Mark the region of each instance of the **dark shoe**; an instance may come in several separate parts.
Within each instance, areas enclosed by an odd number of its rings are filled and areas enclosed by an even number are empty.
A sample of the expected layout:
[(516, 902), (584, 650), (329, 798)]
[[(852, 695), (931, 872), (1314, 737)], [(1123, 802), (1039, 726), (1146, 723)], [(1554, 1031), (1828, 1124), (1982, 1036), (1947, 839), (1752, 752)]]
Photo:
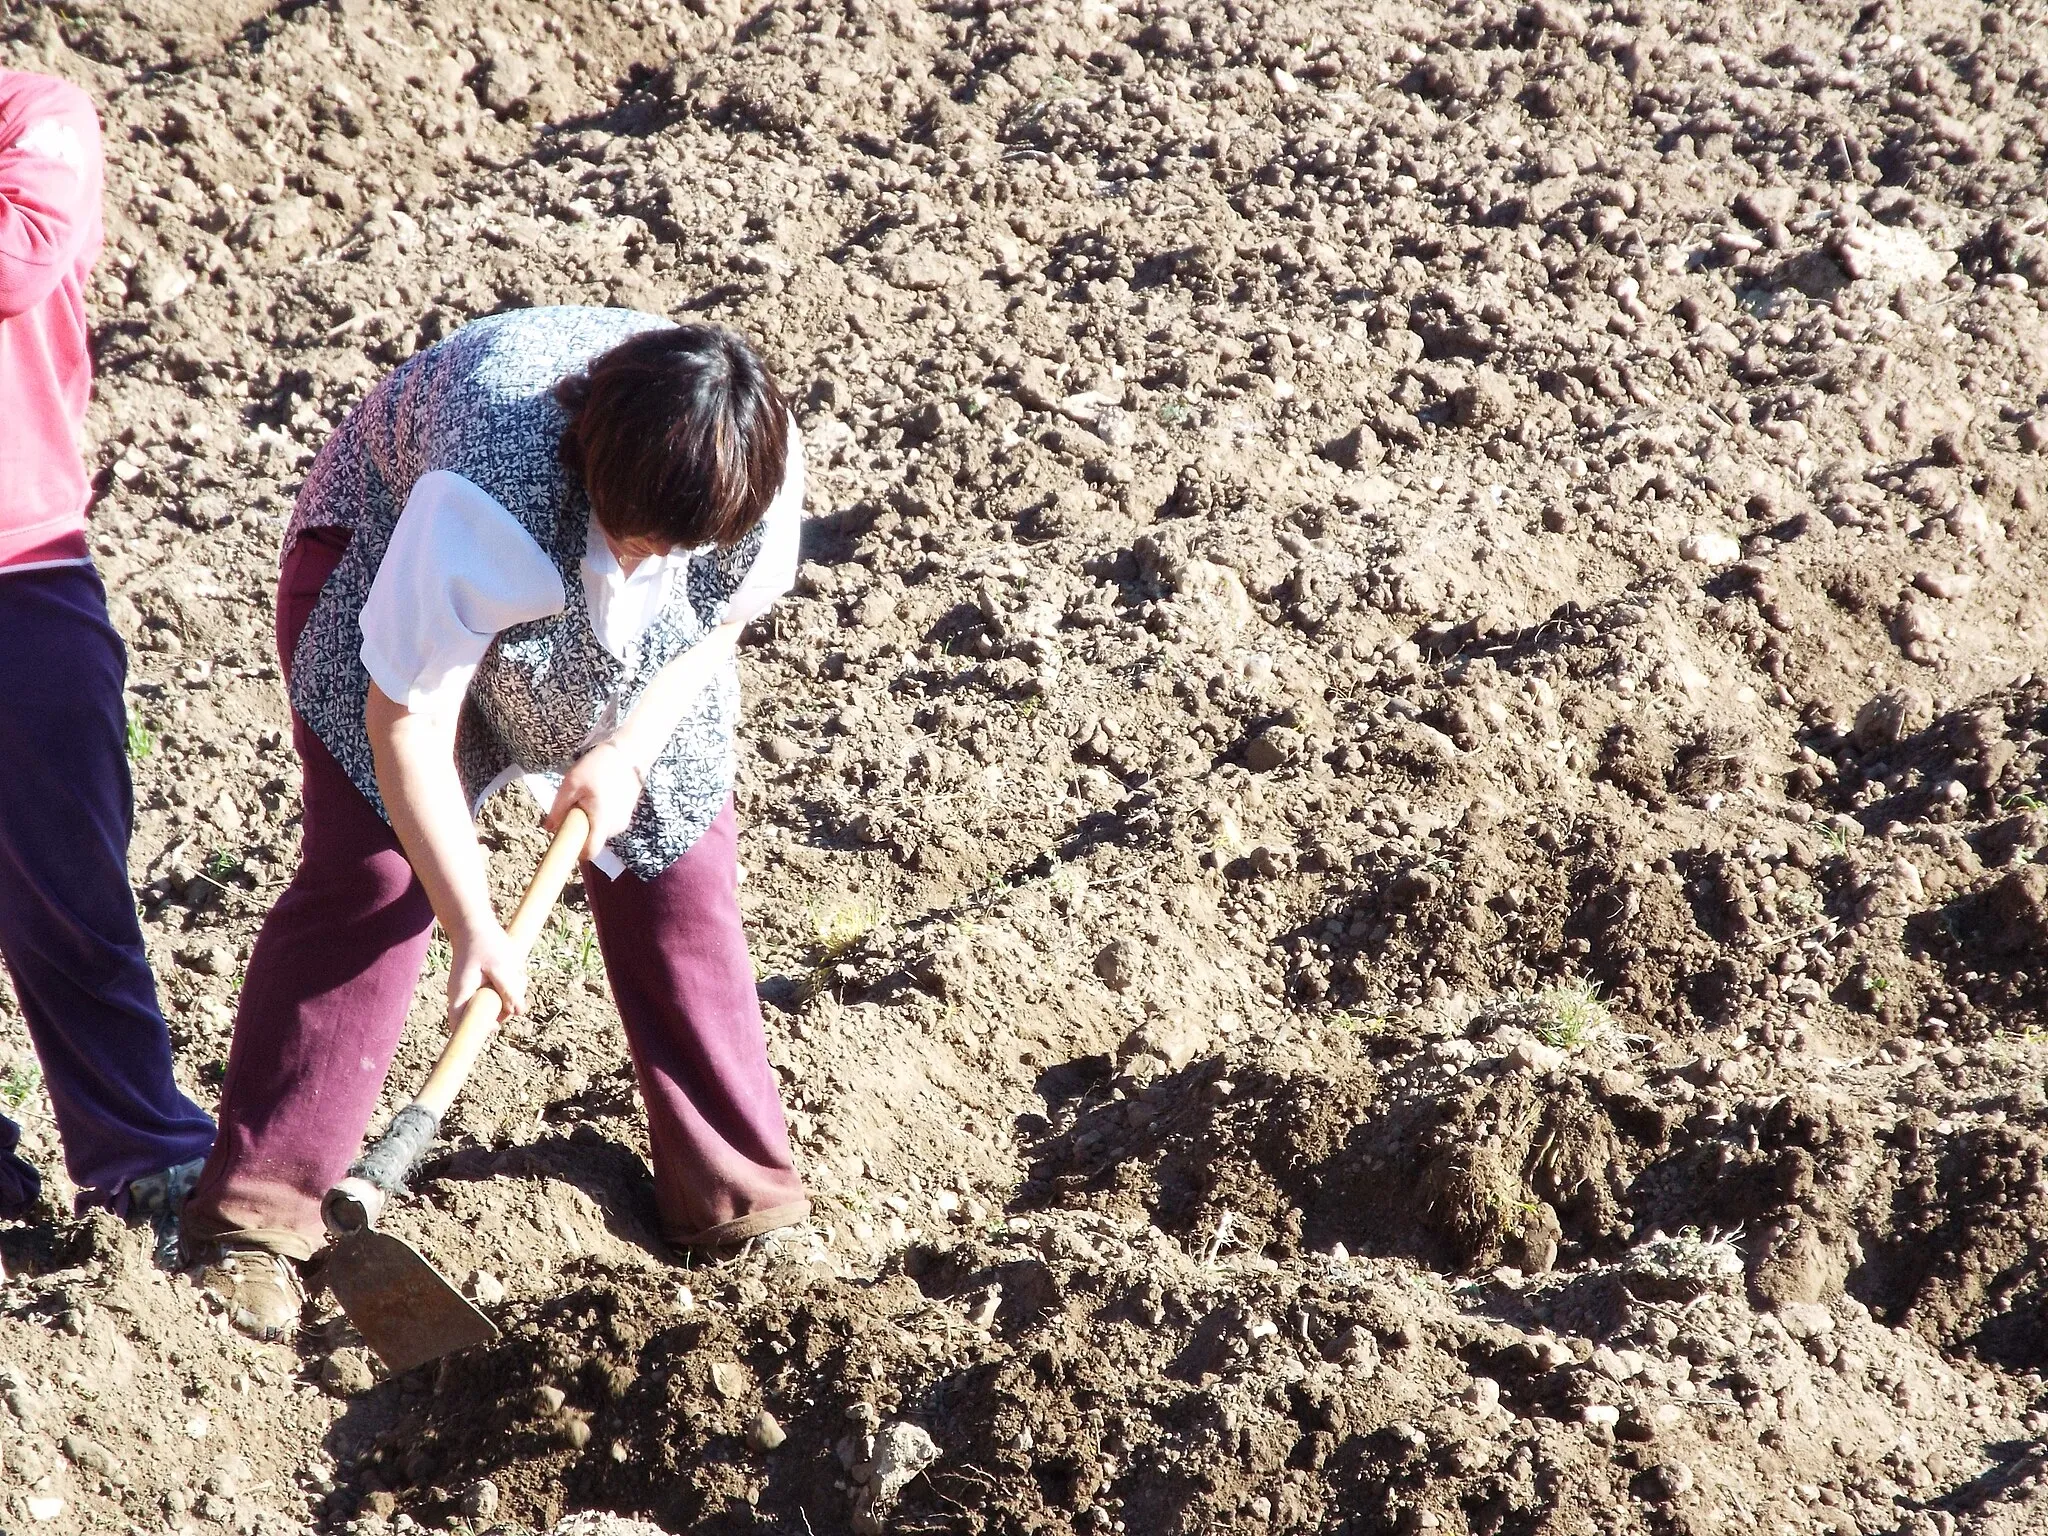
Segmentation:
[(155, 1237), (155, 1264), (161, 1269), (169, 1271), (180, 1268), (180, 1222), (183, 1204), (197, 1183), (204, 1164), (204, 1158), (189, 1161), (131, 1181), (128, 1190), (128, 1214), (131, 1221), (149, 1220), (153, 1228)]
[(41, 1195), (42, 1183), (38, 1170), (17, 1151), (19, 1128), (0, 1117), (0, 1219), (9, 1220), (24, 1219), (35, 1208)]

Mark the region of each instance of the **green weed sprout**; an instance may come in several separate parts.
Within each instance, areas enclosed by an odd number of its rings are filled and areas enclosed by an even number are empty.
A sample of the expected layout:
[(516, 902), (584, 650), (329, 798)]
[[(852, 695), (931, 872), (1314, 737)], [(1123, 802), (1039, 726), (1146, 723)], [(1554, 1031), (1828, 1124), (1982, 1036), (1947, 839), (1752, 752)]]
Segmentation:
[(1575, 1051), (1614, 1026), (1613, 1014), (1599, 998), (1597, 985), (1588, 979), (1558, 983), (1542, 991), (1535, 999), (1537, 1015), (1533, 1030), (1544, 1043), (1556, 1049)]
[(11, 1110), (19, 1111), (38, 1090), (42, 1080), (39, 1066), (32, 1061), (13, 1063), (0, 1080), (0, 1100)]

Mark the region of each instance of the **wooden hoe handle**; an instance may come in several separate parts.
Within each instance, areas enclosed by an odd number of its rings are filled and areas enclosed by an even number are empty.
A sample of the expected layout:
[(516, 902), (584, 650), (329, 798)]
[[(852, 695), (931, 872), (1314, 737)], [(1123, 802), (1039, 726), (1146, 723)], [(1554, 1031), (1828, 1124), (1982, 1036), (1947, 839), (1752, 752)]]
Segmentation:
[[(412, 1102), (396, 1114), (382, 1136), (323, 1198), (322, 1215), (329, 1230), (343, 1236), (373, 1226), (390, 1196), (403, 1188), (503, 1017), (504, 1002), (493, 988), (481, 987), (465, 1005), (432, 1070)], [(579, 807), (570, 810), (531, 879), (506, 931), (522, 955), (530, 952), (579, 858), (589, 831), (588, 817)]]

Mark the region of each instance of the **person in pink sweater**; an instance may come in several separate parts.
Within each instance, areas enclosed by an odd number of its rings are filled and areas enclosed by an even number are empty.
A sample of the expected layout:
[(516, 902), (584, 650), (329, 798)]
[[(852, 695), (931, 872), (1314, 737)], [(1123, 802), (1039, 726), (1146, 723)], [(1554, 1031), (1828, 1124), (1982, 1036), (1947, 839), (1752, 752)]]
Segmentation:
[[(142, 941), (126, 863), (133, 816), (124, 698), (126, 657), (88, 548), (84, 524), (91, 491), (80, 448), (92, 377), (85, 288), (101, 243), (101, 151), (97, 118), (89, 98), (65, 81), (0, 69), (0, 949), (40, 1064), (80, 1203), (171, 1215), (211, 1146), (214, 1124), (175, 1084), (168, 1037)], [(0, 1117), (0, 1219), (25, 1213), (40, 1192), (39, 1174), (18, 1152), (19, 1127)]]

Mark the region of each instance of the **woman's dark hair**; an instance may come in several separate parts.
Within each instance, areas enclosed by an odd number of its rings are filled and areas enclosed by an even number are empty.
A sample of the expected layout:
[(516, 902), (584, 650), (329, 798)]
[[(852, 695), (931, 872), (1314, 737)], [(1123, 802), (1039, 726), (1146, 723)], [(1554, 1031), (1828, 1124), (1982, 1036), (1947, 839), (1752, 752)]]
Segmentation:
[(583, 373), (566, 378), (556, 387), (555, 398), (572, 416), (559, 444), (562, 462), (581, 476), (601, 528), (616, 539), (649, 538), (687, 549), (708, 543), (730, 548), (757, 525), (783, 481), (788, 443), (788, 415), (782, 395), (758, 355), (740, 335), (716, 325), (687, 325), (637, 334), (596, 358)]

